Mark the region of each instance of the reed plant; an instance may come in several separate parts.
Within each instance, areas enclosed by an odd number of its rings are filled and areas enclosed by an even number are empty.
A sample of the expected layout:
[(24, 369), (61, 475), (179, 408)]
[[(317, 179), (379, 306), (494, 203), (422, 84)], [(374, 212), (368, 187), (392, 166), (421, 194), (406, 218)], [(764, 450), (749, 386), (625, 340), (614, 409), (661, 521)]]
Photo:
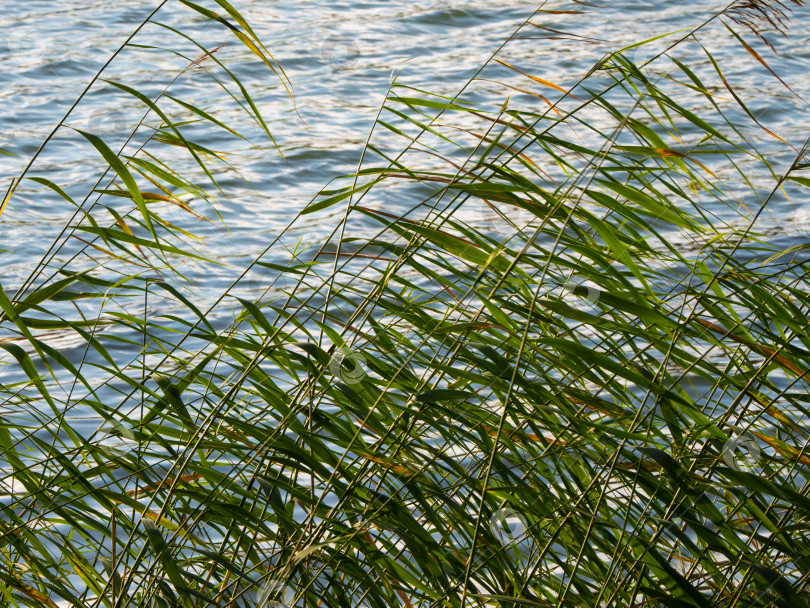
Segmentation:
[[(54, 193), (74, 210), (24, 283), (0, 288), (0, 399), (0, 591), (7, 606), (141, 607), (266, 606), (540, 606), (794, 607), (810, 605), (810, 512), (807, 410), (810, 349), (807, 244), (786, 248), (764, 231), (764, 220), (781, 196), (798, 202), (810, 186), (807, 142), (789, 142), (763, 125), (701, 41), (704, 22), (667, 38), (667, 48), (637, 65), (638, 50), (662, 41), (643, 41), (607, 52), (573, 87), (562, 87), (499, 50), (455, 96), (436, 95), (394, 78), (354, 171), (329, 183), (284, 232), (294, 235), (315, 222), (335, 228), (321, 243), (298, 242), (280, 263), (281, 233), (211, 302), (200, 303), (191, 274), (213, 266), (198, 232), (225, 239), (220, 218), (200, 209), (217, 201), (227, 158), (202, 142), (212, 130), (240, 138), (240, 126), (174, 94), (170, 82), (154, 96), (100, 74), (91, 85), (117, 88), (145, 112), (128, 147), (113, 150), (99, 134), (77, 130), (107, 168), (82, 200), (70, 195), (32, 161), (7, 194), (3, 207), (37, 186)], [(200, 69), (229, 97), (245, 123), (273, 138), (271, 125), (220, 51), (199, 45), (199, 56), (182, 56), (183, 70)], [(715, 15), (753, 64), (768, 66), (768, 57), (756, 52), (749, 28), (787, 27), (787, 4), (738, 0)], [(190, 11), (231, 33), (295, 101), (295, 88), (240, 12), (225, 0), (206, 6), (180, 0)], [(489, 99), (467, 94), (479, 85), (498, 89)], [(543, 6), (508, 38), (533, 28)], [(691, 67), (699, 61), (711, 67), (706, 78)], [(770, 86), (790, 93), (774, 72)], [(679, 59), (686, 44), (700, 53)]]

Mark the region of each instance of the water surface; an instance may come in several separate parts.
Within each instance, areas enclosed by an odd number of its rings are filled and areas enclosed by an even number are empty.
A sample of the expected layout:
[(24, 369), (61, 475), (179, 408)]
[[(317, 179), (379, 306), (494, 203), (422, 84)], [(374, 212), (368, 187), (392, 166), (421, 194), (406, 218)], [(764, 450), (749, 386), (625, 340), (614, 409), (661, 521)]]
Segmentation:
[[(605, 2), (600, 9), (567, 2), (546, 2), (541, 9), (585, 11), (576, 14), (536, 13), (537, 3), (505, 0), (496, 4), (470, 0), (398, 2), (299, 2), (244, 0), (237, 4), (294, 85), (295, 108), (280, 81), (227, 31), (170, 1), (153, 20), (180, 29), (209, 49), (225, 44), (216, 56), (241, 78), (269, 124), (277, 149), (210, 78), (217, 70), (183, 70), (200, 50), (160, 25), (147, 24), (133, 41), (109, 66), (103, 75), (152, 93), (176, 77), (170, 90), (237, 128), (249, 143), (211, 129), (200, 131), (198, 143), (227, 153), (232, 166), (220, 168), (217, 178), (224, 191), (217, 209), (228, 229), (181, 214), (172, 219), (208, 239), (199, 249), (222, 265), (184, 268), (195, 284), (192, 297), (201, 309), (209, 305), (331, 179), (355, 171), (371, 127), (393, 77), (406, 84), (445, 95), (456, 95), (509, 37), (497, 57), (564, 88), (574, 85), (604, 54), (622, 46), (699, 24), (724, 4), (653, 1)], [(0, 49), (0, 147), (19, 156), (0, 158), (0, 182), (5, 186), (22, 168), (100, 67), (157, 5), (153, 2), (43, 1), (9, 0), (0, 19), (3, 38)], [(144, 111), (134, 99), (99, 82), (70, 116), (28, 174), (49, 178), (80, 201), (101, 173), (102, 160), (74, 129), (100, 134), (111, 147), (120, 147)], [(700, 39), (723, 67), (724, 75), (762, 123), (798, 147), (807, 135), (807, 107), (803, 100), (787, 91), (715, 20)], [(34, 184), (23, 184), (0, 220), (0, 243), (4, 264), (1, 283), (10, 293), (21, 285), (75, 211), (65, 200)], [(772, 34), (776, 54), (746, 34), (747, 39), (799, 96), (808, 93), (807, 68), (810, 63), (810, 9), (794, 12), (789, 41)], [(810, 240), (804, 200), (781, 198), (770, 204), (760, 226), (787, 247)], [(512, 93), (500, 83), (536, 88), (537, 84), (502, 66), (490, 65), (465, 95), (471, 102), (498, 103)], [(328, 236), (343, 212), (336, 208), (333, 215), (301, 222), (267, 257), (282, 263), (298, 241), (315, 246)], [(687, 44), (681, 57), (700, 75), (711, 75), (714, 69), (697, 44)], [(392, 212), (404, 211), (412, 201), (395, 197), (377, 202)], [(225, 306), (210, 319), (223, 328), (230, 319)], [(65, 263), (80, 245), (63, 249), (52, 263)], [(707, 200), (708, 212), (723, 216), (726, 206)], [(358, 223), (353, 236), (370, 236), (372, 227)], [(65, 351), (74, 347), (65, 335), (53, 338)], [(151, 314), (172, 312), (155, 301), (149, 304)], [(535, 98), (517, 95), (516, 104), (542, 104)], [(138, 348), (120, 348), (122, 358), (134, 356)], [(745, 134), (762, 135), (749, 121)], [(170, 48), (186, 57), (153, 49), (149, 46)], [(641, 62), (650, 55), (644, 49), (633, 57)], [(120, 336), (136, 340), (125, 328)], [(262, 276), (247, 288), (258, 289)], [(528, 19), (537, 26), (519, 27)], [(208, 209), (199, 212), (218, 220)]]

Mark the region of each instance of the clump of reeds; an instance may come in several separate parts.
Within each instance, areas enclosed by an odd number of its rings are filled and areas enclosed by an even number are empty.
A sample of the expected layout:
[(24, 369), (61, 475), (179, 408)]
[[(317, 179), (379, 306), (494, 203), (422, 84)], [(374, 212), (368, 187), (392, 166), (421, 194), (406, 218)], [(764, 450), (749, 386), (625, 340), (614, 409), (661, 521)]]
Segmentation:
[[(358, 171), (328, 186), (298, 217), (335, 225), (330, 238), (278, 260), (276, 240), (212, 306), (201, 310), (183, 273), (189, 266), (208, 263), (196, 248), (191, 200), (212, 201), (218, 193), (217, 152), (189, 139), (188, 121), (239, 134), (200, 107), (166, 94), (155, 100), (117, 83), (156, 118), (155, 136), (138, 152), (119, 156), (97, 135), (81, 134), (108, 166), (108, 177), (77, 202), (49, 179), (37, 175), (34, 182), (76, 205), (77, 212), (20, 289), (0, 289), (0, 348), (6, 353), (0, 392), (0, 591), (8, 606), (143, 607), (326, 606), (330, 607), (551, 606), (808, 606), (810, 496), (807, 445), (810, 294), (805, 245), (785, 250), (758, 230), (777, 194), (810, 186), (804, 152), (754, 123), (779, 153), (766, 155), (715, 92), (730, 85), (720, 72), (701, 78), (685, 62), (659, 79), (618, 51), (604, 60), (571, 92), (517, 65), (530, 81), (521, 89), (544, 105), (473, 104), (393, 83)], [(283, 73), (230, 2), (217, 1), (226, 17), (186, 3), (230, 31), (283, 80)], [(213, 52), (199, 49), (249, 118), (270, 132), (247, 89)], [(745, 2), (734, 15), (745, 24), (747, 9), (781, 24), (775, 3)], [(246, 279), (259, 268), (267, 278), (245, 292)]]

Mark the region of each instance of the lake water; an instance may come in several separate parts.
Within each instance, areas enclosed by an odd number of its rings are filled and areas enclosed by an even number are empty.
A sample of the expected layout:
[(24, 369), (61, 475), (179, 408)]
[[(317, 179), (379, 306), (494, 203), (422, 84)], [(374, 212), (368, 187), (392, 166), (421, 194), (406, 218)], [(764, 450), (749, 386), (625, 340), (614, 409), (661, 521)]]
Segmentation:
[[(470, 0), (302, 2), (244, 0), (236, 3), (294, 85), (297, 113), (279, 81), (225, 29), (211, 24), (177, 2), (169, 2), (152, 20), (180, 29), (208, 48), (225, 45), (216, 56), (241, 78), (266, 119), (279, 150), (241, 113), (205, 71), (185, 71), (169, 89), (237, 128), (251, 144), (208, 129), (198, 143), (227, 153), (232, 166), (217, 175), (224, 192), (217, 210), (230, 232), (201, 221), (187, 227), (209, 240), (200, 250), (223, 265), (184, 269), (196, 285), (193, 292), (200, 309), (214, 300), (332, 178), (355, 171), (367, 136), (394, 73), (401, 83), (447, 95), (455, 95), (510, 35), (515, 37), (497, 56), (565, 89), (583, 76), (604, 54), (628, 44), (699, 24), (724, 4), (653, 1), (605, 2), (600, 9), (567, 2), (544, 2), (543, 11), (583, 11), (576, 14), (536, 12), (537, 3), (504, 0), (496, 4)], [(105, 61), (156, 6), (155, 2), (44, 1), (8, 0), (0, 17), (0, 148), (19, 156), (0, 156), (0, 183), (6, 188)], [(97, 153), (73, 129), (87, 130), (103, 137), (111, 147), (120, 147), (143, 111), (133, 99), (99, 82), (76, 108), (27, 175), (47, 177), (80, 201), (100, 174), (102, 164)], [(4, 288), (12, 292), (22, 284), (74, 212), (69, 203), (32, 183), (21, 186), (0, 220)], [(724, 68), (724, 74), (764, 124), (797, 146), (807, 137), (807, 104), (787, 92), (715, 21), (701, 38)], [(152, 94), (181, 72), (200, 51), (164, 28), (150, 22), (133, 41), (103, 74)], [(771, 35), (778, 54), (751, 42), (798, 95), (807, 95), (810, 60), (810, 9), (795, 12), (788, 40)], [(769, 207), (772, 235), (788, 246), (808, 241), (801, 201), (779, 201)], [(334, 222), (306, 220), (267, 257), (280, 262), (299, 238), (311, 246), (329, 235)], [(506, 98), (505, 87), (492, 83), (476, 88), (467, 99), (482, 102)], [(532, 85), (525, 77), (504, 68), (497, 79), (519, 87)], [(689, 65), (700, 75), (713, 72), (708, 59), (692, 54)], [(64, 263), (78, 246), (74, 241), (61, 250), (52, 263)], [(147, 46), (165, 47), (186, 54), (186, 58), (153, 50)], [(565, 39), (553, 30), (572, 33), (585, 42)], [(517, 28), (529, 18), (537, 27)], [(389, 201), (390, 212), (406, 203)], [(177, 222), (194, 221), (186, 214), (179, 214)], [(227, 322), (229, 312), (223, 308), (220, 320)]]
[[(537, 3), (506, 0), (496, 3), (469, 0), (353, 1), (308, 2), (234, 0), (295, 87), (295, 108), (279, 80), (224, 28), (211, 24), (174, 0), (167, 3), (107, 68), (102, 77), (126, 83), (154, 97), (171, 80), (170, 94), (195, 104), (241, 132), (245, 141), (214, 129), (186, 128), (198, 144), (225, 153), (230, 165), (219, 165), (215, 176), (223, 191), (215, 210), (194, 208), (211, 223), (181, 212), (166, 218), (207, 239), (195, 247), (217, 263), (179, 268), (193, 283), (186, 295), (204, 311), (281, 232), (310, 201), (336, 177), (354, 172), (393, 75), (400, 83), (447, 96), (456, 95), (509, 37), (498, 58), (564, 88), (572, 87), (607, 53), (635, 42), (698, 25), (722, 7), (723, 2), (690, 3), (661, 0), (609, 1), (597, 7), (571, 1)], [(154, 1), (102, 2), (98, 0), (5, 0), (0, 21), (0, 148), (17, 156), (0, 156), (0, 195), (22, 169), (97, 71), (158, 4)], [(810, 53), (810, 7), (793, 14), (790, 40), (771, 35), (777, 54), (737, 27), (796, 94), (791, 94), (715, 20), (699, 38), (723, 68), (724, 76), (762, 124), (798, 148), (807, 139)], [(99, 155), (76, 130), (92, 132), (118, 151), (144, 112), (134, 98), (98, 82), (77, 106), (28, 172), (28, 177), (47, 177), (81, 202), (105, 169)], [(0, 283), (13, 294), (45, 258), (49, 261), (37, 284), (64, 264), (80, 268), (95, 262), (75, 256), (83, 244), (71, 238), (51, 257), (51, 245), (74, 220), (74, 207), (37, 183), (24, 182), (0, 218)], [(275, 146), (210, 76), (222, 77), (221, 70), (185, 70), (201, 50), (159, 23), (178, 29), (209, 49), (224, 45), (215, 56), (241, 78), (274, 137)], [(784, 248), (810, 242), (810, 207), (794, 188), (794, 198), (776, 197), (756, 228)], [(465, 94), (467, 101), (498, 106), (517, 88), (526, 87), (554, 98), (554, 91), (507, 68), (491, 65)], [(343, 216), (342, 205), (320, 215), (303, 217), (267, 254), (265, 260), (285, 264), (297, 242), (317, 248)], [(129, 384), (89, 365), (83, 371), (106, 407), (137, 403)], [(138, 362), (142, 335), (135, 327), (106, 327), (102, 337), (121, 367)], [(100, 418), (69, 389), (61, 397), (72, 404), (64, 421), (84, 436), (99, 437)], [(106, 363), (68, 332), (53, 331), (41, 338), (74, 362)], [(749, 122), (741, 129), (767, 153), (773, 146), (774, 171), (785, 170), (791, 161), (766, 133)], [(32, 403), (0, 404), (2, 422), (26, 433), (32, 418)], [(680, 57), (701, 77), (714, 75), (714, 69), (697, 44), (686, 44)], [(390, 189), (363, 204), (378, 205), (390, 213), (403, 212), (415, 201)], [(0, 385), (26, 380), (12, 357), (0, 355)], [(221, 330), (232, 321), (232, 299), (209, 314), (208, 321)], [(27, 491), (4, 470), (0, 474), (0, 500)], [(171, 301), (155, 297), (144, 304), (150, 318), (173, 313)], [(256, 276), (242, 285), (244, 295), (256, 297), (270, 276)], [(733, 216), (725, 202), (706, 202), (706, 212), (719, 218)], [(119, 437), (101, 438), (110, 452), (134, 449)], [(359, 219), (348, 236), (367, 237), (375, 228)], [(536, 97), (517, 96), (513, 103), (546, 109)], [(638, 64), (651, 55), (644, 49), (629, 54)], [(750, 178), (758, 185), (762, 170), (751, 165)], [(465, 219), (487, 225), (487, 218), (472, 214)], [(740, 201), (756, 212), (756, 197)], [(728, 92), (719, 86), (711, 93), (728, 98)], [(144, 138), (137, 138), (124, 150), (133, 151)], [(393, 138), (383, 130), (375, 131), (375, 138)], [(202, 178), (191, 161), (187, 173)], [(462, 447), (452, 457), (469, 458)], [(762, 179), (764, 193), (774, 182)], [(242, 413), (250, 421), (249, 403)]]

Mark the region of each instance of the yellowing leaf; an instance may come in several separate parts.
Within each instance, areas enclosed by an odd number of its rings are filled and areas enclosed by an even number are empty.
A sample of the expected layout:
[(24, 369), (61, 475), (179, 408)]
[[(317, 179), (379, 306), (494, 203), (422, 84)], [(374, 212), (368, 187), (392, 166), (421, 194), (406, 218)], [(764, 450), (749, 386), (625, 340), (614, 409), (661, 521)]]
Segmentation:
[(569, 95), (576, 99), (576, 97), (569, 93), (564, 89), (557, 85), (551, 82), (535, 76), (529, 74), (505, 62), (498, 59), (494, 59), (499, 63), (522, 74), (535, 81), (548, 87), (552, 88), (561, 92), (565, 95)]

